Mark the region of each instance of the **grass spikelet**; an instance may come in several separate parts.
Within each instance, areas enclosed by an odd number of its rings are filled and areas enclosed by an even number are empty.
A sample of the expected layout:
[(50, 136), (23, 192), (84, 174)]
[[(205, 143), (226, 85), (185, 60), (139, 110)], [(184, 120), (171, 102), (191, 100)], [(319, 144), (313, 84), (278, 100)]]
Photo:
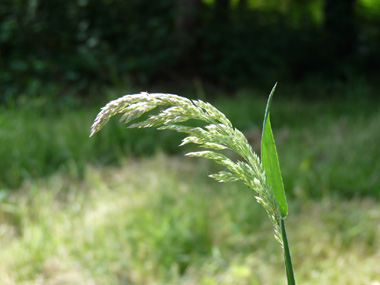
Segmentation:
[[(100, 130), (113, 115), (123, 114), (121, 120), (131, 128), (141, 128), (154, 127), (160, 130), (173, 130), (188, 134), (183, 140), (180, 146), (191, 143), (210, 150), (191, 152), (185, 155), (191, 157), (202, 157), (212, 160), (226, 168), (226, 169), (209, 176), (220, 182), (241, 181), (257, 193), (256, 199), (265, 209), (274, 227), (276, 239), (283, 245), (280, 227), (280, 215), (278, 205), (273, 195), (272, 189), (268, 186), (264, 170), (258, 157), (253, 151), (244, 135), (232, 125), (228, 118), (211, 104), (198, 100), (191, 100), (177, 95), (156, 93), (150, 94), (144, 92), (139, 94), (127, 95), (111, 102), (106, 105), (97, 116), (91, 129), (91, 136)], [(237, 153), (244, 161), (233, 161), (218, 151), (228, 149)], [(139, 118), (145, 113), (154, 109), (161, 106), (159, 114), (149, 116), (147, 120), (129, 124)], [(199, 120), (205, 123), (205, 127), (191, 127), (180, 124), (189, 120)]]

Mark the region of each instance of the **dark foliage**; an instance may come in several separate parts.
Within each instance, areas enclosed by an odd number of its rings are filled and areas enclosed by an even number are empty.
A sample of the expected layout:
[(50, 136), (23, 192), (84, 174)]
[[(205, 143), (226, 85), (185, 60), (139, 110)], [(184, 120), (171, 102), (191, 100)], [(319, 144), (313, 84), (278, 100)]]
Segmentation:
[(255, 5), (256, 1), (238, 1), (235, 6), (230, 0), (205, 1), (197, 0), (81, 0), (75, 1), (53, 0), (1, 0), (0, 8), (0, 99), (11, 97), (24, 93), (36, 94), (44, 88), (58, 84), (63, 92), (67, 86), (84, 90), (92, 84), (104, 85), (117, 84), (126, 78), (137, 84), (147, 85), (162, 80), (171, 81), (187, 77), (196, 77), (231, 88), (243, 85), (272, 83), (279, 80), (293, 82), (313, 76), (345, 81), (359, 74), (363, 77), (374, 78), (380, 74), (380, 13), (364, 7), (359, 0), (324, 0), (320, 7), (321, 19), (314, 17), (309, 5), (322, 2), (317, 0), (290, 0), (287, 8), (267, 0), (267, 4)]

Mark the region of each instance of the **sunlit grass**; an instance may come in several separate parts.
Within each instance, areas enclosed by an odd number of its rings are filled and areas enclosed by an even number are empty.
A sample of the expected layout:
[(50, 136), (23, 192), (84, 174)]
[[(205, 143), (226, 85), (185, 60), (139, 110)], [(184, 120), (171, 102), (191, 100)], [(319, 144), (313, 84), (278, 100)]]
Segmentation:
[(0, 105), (0, 188), (12, 189), (18, 188), (23, 180), (30, 180), (56, 172), (57, 170), (66, 172), (73, 178), (82, 178), (84, 165), (89, 162), (109, 164), (117, 164), (120, 157), (124, 157), (132, 152), (138, 155), (150, 155), (164, 146), (167, 152), (177, 147), (177, 141), (173, 140), (173, 136), (161, 136), (155, 139), (157, 147), (152, 146), (152, 139), (156, 134), (148, 130), (141, 132), (147, 138), (142, 138), (133, 131), (125, 134), (124, 127), (114, 121), (110, 122), (110, 128), (92, 140), (88, 140), (89, 134), (88, 129), (98, 111), (98, 106), (87, 107), (89, 108), (67, 105), (62, 106), (41, 97), (39, 100), (30, 100), (23, 104), (12, 106)]
[[(151, 154), (158, 150), (176, 150), (181, 137), (168, 137), (169, 132), (125, 131), (124, 126), (116, 120), (90, 141), (88, 130), (99, 106), (86, 109), (69, 106), (61, 110), (50, 104), (42, 102), (38, 107), (30, 103), (12, 108), (1, 106), (0, 114), (0, 284), (118, 284), (122, 283), (139, 284), (283, 284), (283, 262), (276, 244), (271, 238), (272, 226), (265, 218), (265, 213), (253, 200), (253, 193), (238, 185), (221, 185), (207, 178), (204, 173), (214, 173), (217, 169), (205, 162), (161, 155), (151, 158), (128, 158), (128, 153)], [(297, 281), (301, 284), (378, 284), (380, 273), (378, 264), (380, 259), (379, 198), (380, 188), (379, 103), (329, 102), (314, 102), (286, 100), (278, 96), (272, 110), (277, 115), (272, 118), (286, 192), (292, 194), (289, 203), (292, 214), (287, 223)], [(233, 100), (220, 98), (212, 102), (229, 117), (236, 127), (244, 131), (258, 153), (256, 141), (260, 140), (263, 110), (267, 100), (242, 91)]]
[[(296, 191), (295, 195), (320, 198), (331, 193), (345, 197), (360, 196), (369, 196), (380, 198), (380, 159), (379, 137), (380, 121), (379, 102), (351, 101), (318, 101), (312, 102), (282, 98), (280, 90), (271, 113), (276, 114), (272, 120), (286, 191), (290, 194)], [(160, 150), (171, 153), (178, 152), (178, 145), (183, 137), (173, 132), (161, 132), (151, 129), (125, 131), (125, 127), (116, 119), (109, 122), (107, 128), (89, 141), (88, 130), (101, 105), (111, 99), (119, 96), (121, 91), (113, 92), (100, 105), (85, 108), (68, 104), (55, 105), (48, 100), (27, 101), (24, 105), (0, 106), (0, 189), (18, 188), (22, 181), (35, 179), (39, 177), (61, 171), (73, 178), (82, 178), (86, 163), (117, 164), (119, 159), (131, 154), (138, 155), (150, 155)], [(256, 92), (240, 90), (234, 98), (220, 98), (210, 101), (219, 109), (247, 136), (255, 151), (259, 154), (263, 112), (266, 102), (266, 97), (257, 97)]]
[[(253, 194), (242, 186), (231, 184), (223, 185), (204, 177), (204, 172), (212, 172), (208, 163), (200, 160), (189, 161), (183, 165), (183, 158), (160, 155), (150, 159), (123, 161), (121, 169), (85, 167), (83, 181), (70, 181), (66, 175), (57, 174), (45, 179), (24, 185), (20, 191), (3, 196), (0, 209), (0, 284), (86, 284), (118, 284), (122, 283), (139, 284), (283, 284), (283, 270), (282, 257), (274, 240), (270, 238), (272, 226), (265, 218), (266, 213), (254, 200)], [(295, 271), (299, 284), (378, 284), (380, 273), (378, 263), (380, 252), (380, 205), (371, 199), (340, 200), (331, 198), (316, 202), (296, 200), (290, 201), (292, 215), (288, 220), (288, 230), (291, 235)]]

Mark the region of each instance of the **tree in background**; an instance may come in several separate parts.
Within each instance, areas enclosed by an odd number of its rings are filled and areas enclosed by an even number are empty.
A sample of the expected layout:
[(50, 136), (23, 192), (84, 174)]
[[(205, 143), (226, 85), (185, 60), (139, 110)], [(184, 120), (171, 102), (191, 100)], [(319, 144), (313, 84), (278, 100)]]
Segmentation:
[(159, 1), (143, 0), (97, 0), (65, 1), (61, 0), (17, 1), (5, 0), (0, 2), (0, 96), (11, 97), (24, 92), (38, 94), (43, 93), (42, 89), (52, 85), (59, 90), (65, 90), (62, 86), (86, 91), (91, 84), (108, 85), (120, 84), (127, 77), (132, 83), (147, 86), (156, 82), (180, 77), (191, 80), (196, 76), (224, 87), (236, 88), (249, 85), (270, 84), (276, 81), (298, 81), (313, 76), (335, 80), (347, 80), (348, 76), (365, 73), (369, 69), (372, 76), (380, 75), (380, 7), (378, 0), (297, 0), (275, 1), (243, 0), (163, 0)]
[(229, 19), (230, 4), (230, 0), (215, 0), (215, 16), (216, 22), (217, 22), (223, 25), (228, 23)]
[(178, 46), (179, 56), (178, 54), (179, 61), (178, 66), (191, 73), (199, 73), (201, 46), (200, 32), (202, 23), (202, 0), (178, 0), (176, 7), (176, 17), (175, 21), (176, 43)]
[(341, 61), (346, 59), (353, 54), (356, 48), (357, 38), (355, 18), (355, 8), (356, 0), (324, 0), (324, 21), (323, 25), (329, 47), (330, 56), (334, 62), (336, 60)]

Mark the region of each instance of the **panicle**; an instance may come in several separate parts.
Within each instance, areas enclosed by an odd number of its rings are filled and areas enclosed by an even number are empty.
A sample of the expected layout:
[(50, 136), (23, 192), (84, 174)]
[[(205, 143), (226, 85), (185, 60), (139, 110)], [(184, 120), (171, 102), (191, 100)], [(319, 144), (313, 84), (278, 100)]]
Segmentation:
[[(187, 153), (186, 156), (193, 157), (201, 157), (212, 160), (226, 168), (216, 174), (208, 175), (219, 182), (241, 181), (257, 193), (256, 201), (263, 206), (274, 226), (276, 239), (282, 244), (282, 239), (280, 231), (280, 217), (279, 208), (271, 190), (266, 181), (266, 176), (259, 158), (253, 151), (245, 136), (239, 130), (235, 128), (223, 113), (209, 103), (198, 100), (192, 100), (172, 94), (154, 93), (154, 94), (143, 93), (124, 96), (108, 103), (98, 114), (91, 128), (91, 136), (100, 130), (108, 121), (112, 117), (117, 114), (123, 114), (120, 121), (127, 124), (128, 128), (140, 128), (155, 127), (160, 130), (173, 130), (187, 134), (180, 146), (192, 143), (208, 150)], [(234, 161), (218, 151), (227, 149), (236, 152), (244, 161)], [(181, 124), (189, 120), (201, 120), (205, 125), (197, 128)], [(144, 120), (135, 123), (131, 123), (158, 107), (160, 107), (158, 114), (149, 116)]]

